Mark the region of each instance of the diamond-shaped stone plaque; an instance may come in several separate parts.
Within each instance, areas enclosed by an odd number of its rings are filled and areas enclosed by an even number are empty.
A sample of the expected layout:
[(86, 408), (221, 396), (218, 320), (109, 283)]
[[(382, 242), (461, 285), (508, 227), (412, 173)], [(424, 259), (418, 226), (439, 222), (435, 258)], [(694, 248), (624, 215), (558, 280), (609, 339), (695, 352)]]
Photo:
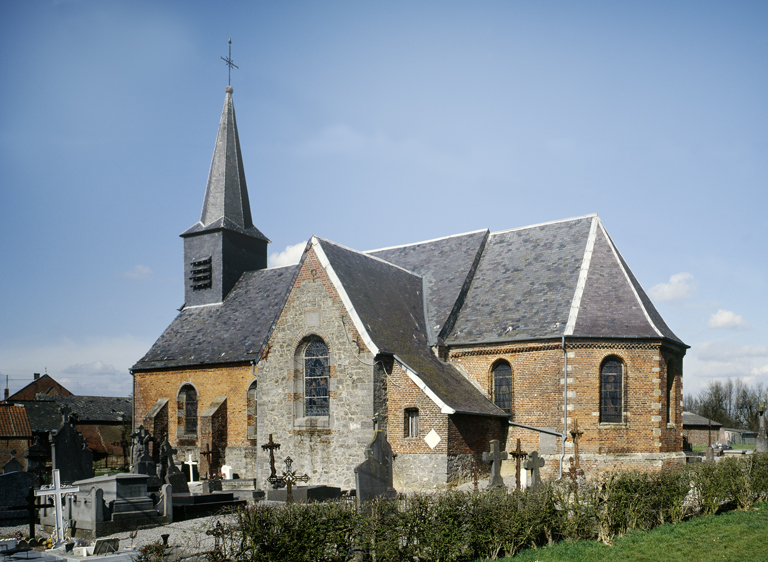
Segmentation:
[(441, 440), (440, 436), (432, 428), (425, 438), (425, 442), (429, 445), (430, 448), (434, 449)]

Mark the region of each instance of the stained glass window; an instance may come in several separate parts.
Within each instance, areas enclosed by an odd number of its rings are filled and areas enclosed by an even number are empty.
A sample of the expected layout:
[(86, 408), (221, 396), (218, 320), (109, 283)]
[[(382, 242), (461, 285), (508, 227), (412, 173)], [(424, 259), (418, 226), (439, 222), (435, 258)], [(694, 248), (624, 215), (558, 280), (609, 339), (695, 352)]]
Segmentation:
[(493, 398), (496, 405), (508, 414), (512, 414), (512, 371), (510, 365), (505, 362), (499, 362), (493, 369), (493, 381), (494, 387)]
[(250, 386), (247, 393), (247, 435), (249, 439), (256, 439), (257, 431), (257, 383), (255, 380)]
[(329, 363), (328, 348), (322, 340), (313, 340), (307, 345), (304, 355), (304, 415), (308, 417), (315, 416), (329, 416)]
[(177, 416), (179, 432), (185, 435), (196, 435), (197, 431), (197, 412), (198, 408), (197, 391), (190, 385), (186, 385), (181, 388), (178, 396), (177, 407)]
[(601, 367), (600, 422), (605, 423), (621, 423), (623, 420), (623, 402), (622, 398), (623, 390), (623, 364), (617, 360), (606, 360)]

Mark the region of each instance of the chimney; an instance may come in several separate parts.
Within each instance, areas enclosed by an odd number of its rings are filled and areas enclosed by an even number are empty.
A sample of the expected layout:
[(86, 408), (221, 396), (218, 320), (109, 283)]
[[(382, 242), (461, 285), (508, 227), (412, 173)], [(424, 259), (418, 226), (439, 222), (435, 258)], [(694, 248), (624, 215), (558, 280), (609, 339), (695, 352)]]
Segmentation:
[(40, 373), (34, 373), (34, 380), (38, 380), (40, 377)]
[(6, 386), (4, 393), (4, 398), (6, 401), (9, 397), (9, 388)]

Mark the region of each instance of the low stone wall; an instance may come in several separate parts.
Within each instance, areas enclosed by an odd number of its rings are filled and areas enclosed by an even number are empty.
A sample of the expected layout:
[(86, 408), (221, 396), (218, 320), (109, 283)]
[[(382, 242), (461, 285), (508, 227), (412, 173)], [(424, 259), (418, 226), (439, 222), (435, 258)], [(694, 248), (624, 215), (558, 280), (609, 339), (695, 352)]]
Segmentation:
[(401, 454), (396, 455), (393, 461), (393, 486), (398, 492), (427, 491), (445, 488), (448, 480), (448, 470), (445, 456), (437, 454)]

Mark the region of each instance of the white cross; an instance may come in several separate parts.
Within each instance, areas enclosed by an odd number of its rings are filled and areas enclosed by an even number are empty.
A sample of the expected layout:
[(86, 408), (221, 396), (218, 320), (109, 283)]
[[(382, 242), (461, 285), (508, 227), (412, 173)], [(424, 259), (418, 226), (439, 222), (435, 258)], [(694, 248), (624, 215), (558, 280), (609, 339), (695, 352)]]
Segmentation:
[(56, 540), (53, 547), (56, 548), (64, 544), (63, 509), (63, 501), (65, 496), (70, 493), (79, 491), (79, 486), (62, 486), (60, 480), (59, 469), (53, 469), (53, 484), (47, 486), (43, 486), (39, 489), (34, 491), (34, 496), (49, 496), (53, 494), (55, 514), (55, 520), (56, 524), (55, 529)]
[(186, 461), (182, 464), (188, 465), (190, 474), (189, 475), (189, 483), (191, 483), (195, 482), (194, 477), (194, 466), (198, 465), (198, 463), (197, 462), (192, 460), (192, 456), (191, 453), (188, 453), (188, 457)]

